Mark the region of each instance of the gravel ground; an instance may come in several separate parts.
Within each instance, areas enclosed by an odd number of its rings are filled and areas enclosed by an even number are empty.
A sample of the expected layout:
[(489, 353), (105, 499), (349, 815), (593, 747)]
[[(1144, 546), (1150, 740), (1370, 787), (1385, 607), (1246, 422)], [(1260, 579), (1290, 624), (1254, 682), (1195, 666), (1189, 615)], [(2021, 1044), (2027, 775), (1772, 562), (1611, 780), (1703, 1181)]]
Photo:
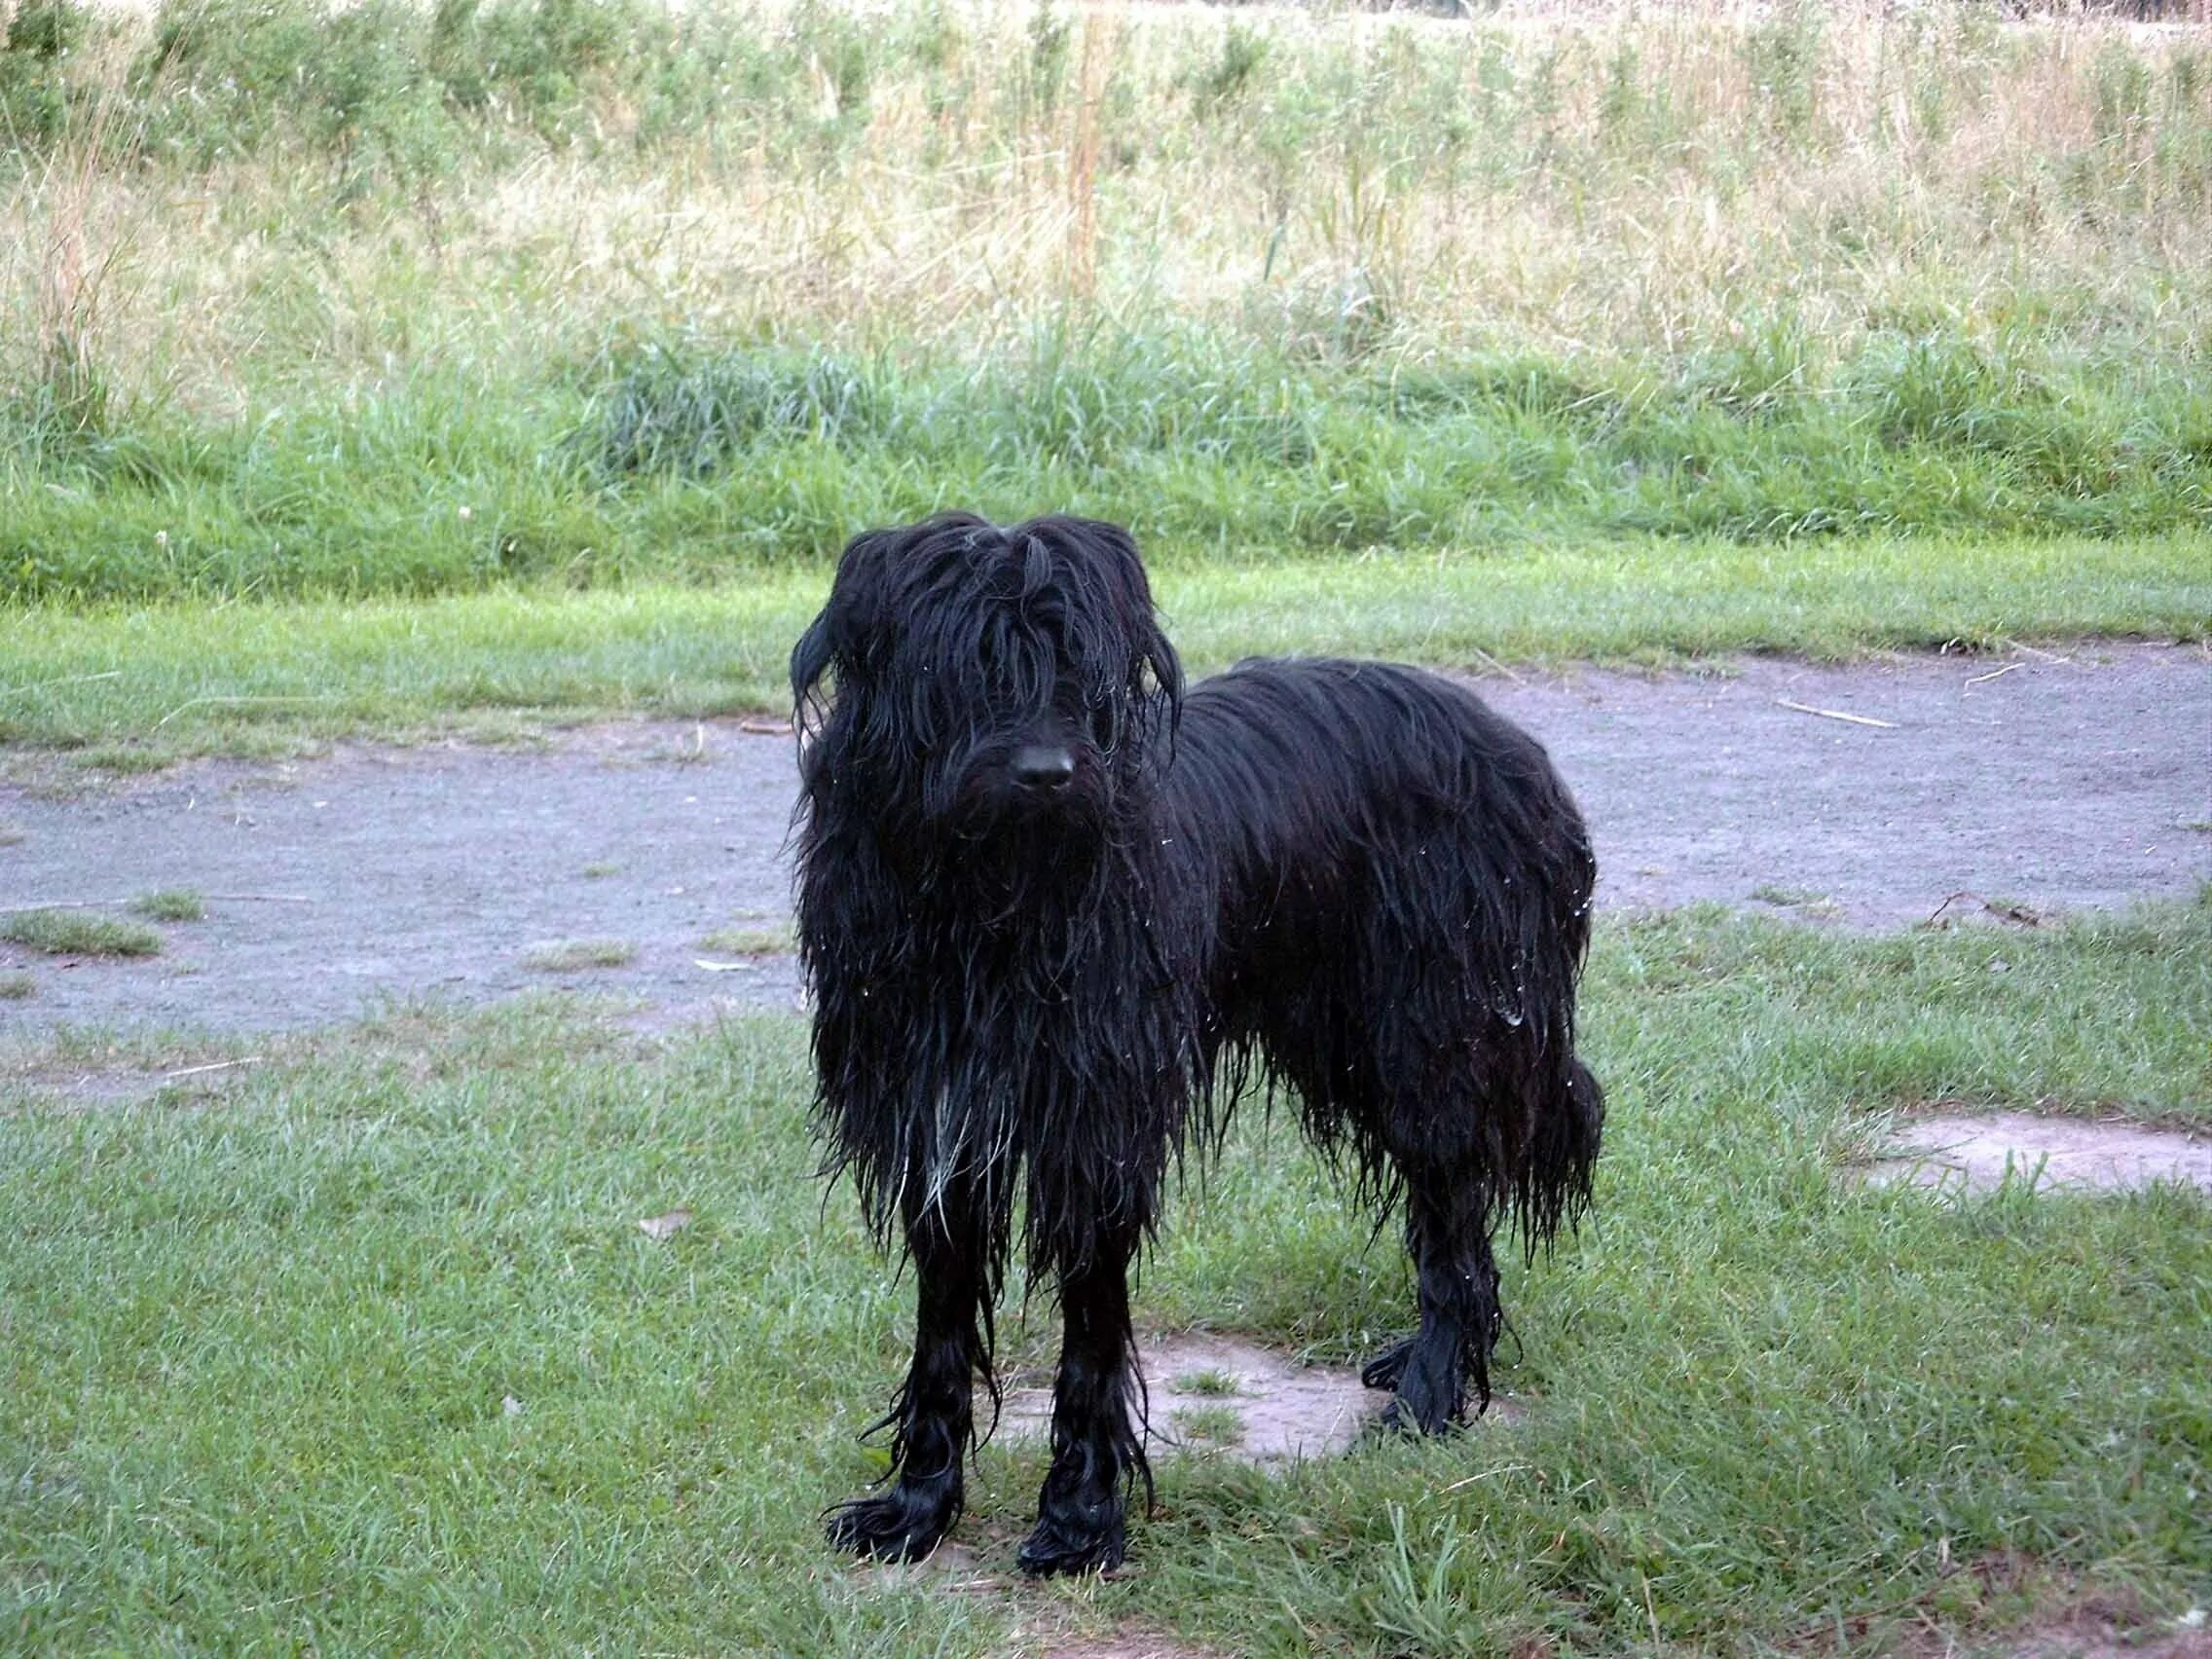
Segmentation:
[[(0, 943), (0, 972), (29, 974), (32, 995), (0, 1003), (0, 1034), (80, 1024), (255, 1030), (328, 1024), (395, 995), (491, 1000), (554, 983), (634, 997), (648, 1018), (683, 1019), (725, 1007), (792, 1009), (800, 987), (789, 954), (749, 955), (716, 930), (780, 931), (790, 908), (784, 846), (795, 783), (793, 741), (727, 723), (621, 722), (553, 733), (536, 748), (351, 746), (286, 765), (209, 761), (55, 796), (18, 784), (0, 788), (0, 910), (191, 888), (205, 897), (205, 920), (163, 926), (164, 952), (137, 962), (44, 956)], [(1698, 675), (1584, 672), (1480, 682), (1481, 693), (1544, 738), (1594, 823), (1607, 905), (1648, 907), (1710, 901), (1847, 925), (1884, 927), (1983, 912), (1984, 900), (2059, 911), (2188, 892), (2212, 875), (2212, 656), (2194, 646), (2099, 645), (2002, 658), (1907, 657), (1839, 668), (1757, 658)], [(534, 946), (589, 940), (626, 946), (626, 964), (563, 974), (532, 965)]]

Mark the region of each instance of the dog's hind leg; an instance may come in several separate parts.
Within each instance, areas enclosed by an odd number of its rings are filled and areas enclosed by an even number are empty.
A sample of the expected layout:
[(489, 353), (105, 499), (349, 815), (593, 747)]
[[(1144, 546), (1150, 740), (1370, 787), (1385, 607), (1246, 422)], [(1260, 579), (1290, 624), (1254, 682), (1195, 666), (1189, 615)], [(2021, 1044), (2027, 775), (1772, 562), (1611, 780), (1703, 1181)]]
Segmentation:
[(1396, 1396), (1383, 1416), (1386, 1426), (1434, 1434), (1464, 1419), (1465, 1395), (1470, 1382), (1478, 1397), (1478, 1409), (1490, 1401), (1488, 1367), (1502, 1320), (1498, 1293), (1498, 1274), (1492, 1248), (1492, 1211), (1485, 1184), (1466, 1167), (1403, 1151), (1396, 1158), (1405, 1192), (1407, 1239), (1418, 1276), (1419, 1324), (1417, 1335), (1372, 1361), (1361, 1376), (1369, 1386), (1393, 1388)]
[[(1419, 1278), (1419, 1333), (1373, 1359), (1361, 1375), (1366, 1385), (1397, 1391), (1386, 1421), (1430, 1433), (1462, 1417), (1462, 1389), (1471, 1384), (1480, 1410), (1490, 1401), (1489, 1365), (1502, 1322), (1492, 1233), (1508, 1201), (1512, 1205), (1531, 1254), (1585, 1206), (1604, 1124), (1604, 1093), (1596, 1079), (1569, 1051), (1563, 1063), (1530, 1069), (1486, 1091), (1478, 1078), (1465, 1092), (1488, 1103), (1475, 1117), (1416, 1111), (1391, 1124), (1384, 1143), (1405, 1196), (1407, 1240)], [(1499, 1143), (1471, 1131), (1516, 1122), (1534, 1125), (1525, 1136)], [(1564, 1052), (1567, 1034), (1562, 1032), (1552, 1052)]]
[(884, 1422), (894, 1426), (893, 1474), (888, 1490), (832, 1507), (826, 1520), (831, 1543), (858, 1555), (892, 1561), (910, 1561), (929, 1555), (959, 1516), (965, 1499), (963, 1458), (973, 1439), (973, 1385), (977, 1372), (990, 1379), (990, 1309), (996, 1287), (986, 1223), (973, 1206), (948, 1198), (906, 1217), (906, 1235), (918, 1284), (917, 1331), (912, 1364)]
[(1022, 1569), (1037, 1575), (1113, 1568), (1124, 1554), (1124, 1489), (1133, 1475), (1150, 1478), (1134, 1416), (1141, 1380), (1136, 1368), (1127, 1286), (1127, 1267), (1138, 1241), (1134, 1235), (1098, 1242), (1080, 1265), (1060, 1272), (1059, 1290), (1064, 1321), (1063, 1348), (1054, 1386), (1051, 1463), (1041, 1493), (1039, 1520), (1017, 1556)]

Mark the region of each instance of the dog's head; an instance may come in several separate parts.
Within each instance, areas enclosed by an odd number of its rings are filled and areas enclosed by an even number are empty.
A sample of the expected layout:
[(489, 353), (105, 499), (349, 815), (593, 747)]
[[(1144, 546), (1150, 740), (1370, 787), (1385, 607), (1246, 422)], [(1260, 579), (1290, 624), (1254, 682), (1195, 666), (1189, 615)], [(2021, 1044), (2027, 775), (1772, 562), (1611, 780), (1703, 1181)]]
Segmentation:
[(886, 826), (980, 839), (1012, 831), (1104, 830), (1138, 791), (1177, 712), (1181, 681), (1177, 657), (1158, 626), (1141, 560), (1127, 532), (1107, 523), (1049, 516), (1005, 529), (969, 514), (948, 514), (922, 524), (860, 535), (842, 553), (828, 605), (793, 648), (792, 674), (797, 722), (808, 743), (805, 783), (818, 808), (828, 789)]

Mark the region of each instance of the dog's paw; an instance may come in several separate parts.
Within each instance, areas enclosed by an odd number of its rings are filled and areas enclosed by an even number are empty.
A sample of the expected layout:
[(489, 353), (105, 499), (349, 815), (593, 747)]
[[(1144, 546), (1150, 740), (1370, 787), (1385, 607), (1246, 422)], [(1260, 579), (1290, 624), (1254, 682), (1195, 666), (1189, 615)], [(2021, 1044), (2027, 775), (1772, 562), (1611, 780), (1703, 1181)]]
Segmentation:
[(1368, 1388), (1382, 1391), (1394, 1391), (1398, 1386), (1414, 1346), (1413, 1339), (1406, 1339), (1380, 1353), (1365, 1366), (1360, 1375), (1362, 1384)]
[(1386, 1431), (1430, 1435), (1444, 1434), (1465, 1422), (1465, 1388), (1463, 1373), (1453, 1354), (1412, 1343), (1398, 1361), (1392, 1382), (1397, 1393), (1381, 1416), (1381, 1426)]
[(1043, 1516), (1017, 1555), (1017, 1563), (1023, 1572), (1036, 1577), (1112, 1570), (1121, 1566), (1125, 1556), (1125, 1531), (1120, 1505), (1114, 1504), (1107, 1515), (1095, 1522), (1074, 1517)]
[(827, 1513), (826, 1529), (830, 1541), (837, 1548), (863, 1558), (895, 1563), (919, 1561), (933, 1552), (949, 1528), (953, 1508), (941, 1496), (901, 1487), (887, 1493), (839, 1504)]
[(1427, 1402), (1414, 1403), (1402, 1394), (1390, 1402), (1375, 1420), (1378, 1431), (1385, 1435), (1425, 1436), (1443, 1435), (1464, 1425), (1463, 1414)]

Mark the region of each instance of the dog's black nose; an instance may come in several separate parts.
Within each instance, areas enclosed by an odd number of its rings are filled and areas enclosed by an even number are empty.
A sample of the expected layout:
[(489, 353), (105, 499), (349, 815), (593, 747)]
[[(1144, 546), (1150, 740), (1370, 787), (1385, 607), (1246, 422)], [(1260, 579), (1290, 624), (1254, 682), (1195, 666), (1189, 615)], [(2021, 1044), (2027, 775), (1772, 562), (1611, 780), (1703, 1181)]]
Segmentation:
[(1050, 793), (1064, 787), (1073, 779), (1075, 768), (1074, 756), (1064, 748), (1040, 745), (1026, 745), (1016, 750), (1011, 766), (1016, 782), (1026, 789), (1042, 793)]

